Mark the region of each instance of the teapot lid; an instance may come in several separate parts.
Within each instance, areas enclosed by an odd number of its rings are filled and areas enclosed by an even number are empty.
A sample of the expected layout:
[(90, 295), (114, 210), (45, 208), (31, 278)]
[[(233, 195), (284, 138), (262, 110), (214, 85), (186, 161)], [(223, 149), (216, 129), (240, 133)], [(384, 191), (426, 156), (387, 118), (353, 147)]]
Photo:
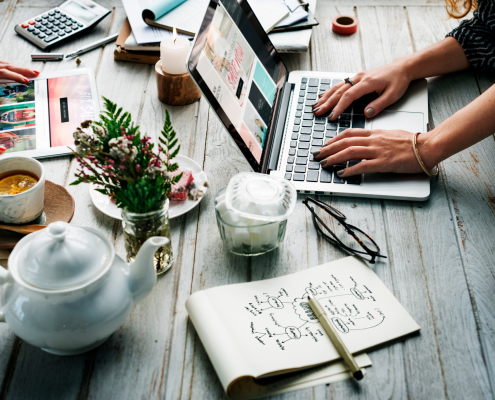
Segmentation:
[(102, 238), (88, 230), (59, 221), (52, 223), (45, 229), (36, 234), (19, 264), (19, 273), (23, 280), (36, 288), (52, 290), (66, 289), (84, 284), (101, 272), (112, 257), (112, 250)]

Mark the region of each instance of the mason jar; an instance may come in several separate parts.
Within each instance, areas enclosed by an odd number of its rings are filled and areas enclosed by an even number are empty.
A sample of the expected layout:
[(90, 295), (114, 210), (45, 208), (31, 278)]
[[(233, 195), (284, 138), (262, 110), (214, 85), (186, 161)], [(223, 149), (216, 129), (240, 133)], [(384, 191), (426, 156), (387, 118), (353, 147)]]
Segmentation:
[(122, 208), (122, 220), (125, 245), (127, 256), (127, 261), (133, 263), (141, 247), (148, 238), (155, 236), (161, 236), (169, 239), (168, 244), (159, 248), (154, 255), (154, 264), (157, 274), (162, 274), (172, 267), (174, 261), (171, 240), (171, 236), (169, 216), (169, 200), (167, 199), (163, 207), (158, 210), (146, 213), (132, 213)]

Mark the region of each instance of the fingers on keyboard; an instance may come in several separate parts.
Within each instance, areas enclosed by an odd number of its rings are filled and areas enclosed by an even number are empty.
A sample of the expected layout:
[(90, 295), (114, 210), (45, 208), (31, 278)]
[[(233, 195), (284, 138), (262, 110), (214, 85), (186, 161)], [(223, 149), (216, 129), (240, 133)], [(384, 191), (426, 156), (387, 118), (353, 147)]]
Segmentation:
[(299, 93), (297, 107), (292, 130), (289, 153), (286, 166), (285, 179), (302, 182), (302, 181), (341, 184), (360, 184), (362, 179), (361, 175), (341, 179), (336, 173), (340, 170), (355, 165), (360, 161), (350, 161), (345, 164), (336, 165), (328, 168), (322, 168), (319, 162), (315, 160), (311, 153), (319, 149), (329, 139), (334, 137), (349, 128), (365, 128), (365, 118), (361, 110), (363, 106), (357, 101), (350, 105), (340, 116), (336, 121), (328, 122), (327, 115), (315, 117), (313, 113), (313, 106), (316, 102), (318, 94), (341, 82), (341, 79), (320, 78), (302, 78)]

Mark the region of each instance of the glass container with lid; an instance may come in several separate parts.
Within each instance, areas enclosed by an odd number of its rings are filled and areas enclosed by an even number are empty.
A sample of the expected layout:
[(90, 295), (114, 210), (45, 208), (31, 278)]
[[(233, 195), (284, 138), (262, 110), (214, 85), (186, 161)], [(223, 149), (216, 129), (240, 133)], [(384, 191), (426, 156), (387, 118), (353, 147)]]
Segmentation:
[(242, 217), (261, 221), (274, 222), (285, 221), (294, 211), (297, 199), (297, 193), (295, 187), (291, 182), (263, 174), (248, 172), (244, 172), (236, 175), (229, 181), (225, 195), (226, 206), (228, 210)]

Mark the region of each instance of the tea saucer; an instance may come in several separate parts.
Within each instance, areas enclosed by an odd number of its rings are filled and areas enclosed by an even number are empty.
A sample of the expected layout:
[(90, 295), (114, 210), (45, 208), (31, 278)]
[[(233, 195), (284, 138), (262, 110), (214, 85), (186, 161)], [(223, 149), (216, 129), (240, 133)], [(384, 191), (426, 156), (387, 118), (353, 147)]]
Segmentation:
[[(59, 221), (70, 222), (73, 217), (75, 209), (75, 201), (69, 192), (64, 187), (47, 180), (45, 181), (44, 204), (44, 210), (41, 216), (36, 220), (24, 225), (31, 225), (35, 224), (44, 225), (48, 225), (53, 222)], [(14, 248), (18, 241), (24, 237), (25, 235), (0, 229), (0, 249), (10, 249)]]
[[(97, 186), (93, 184), (89, 184), (89, 193), (95, 207), (104, 214), (113, 218), (120, 220), (122, 220), (121, 211), (110, 199), (108, 196), (102, 194), (95, 190)], [(179, 155), (174, 159), (179, 165), (179, 169), (186, 170), (191, 170), (197, 187), (201, 189), (206, 195), (207, 187), (203, 185), (207, 181), (207, 177), (200, 165), (193, 160), (183, 155)], [(196, 200), (191, 200), (188, 198), (184, 201), (170, 201), (169, 218), (171, 219), (177, 217), (186, 213), (198, 205), (204, 196), (204, 195)]]

